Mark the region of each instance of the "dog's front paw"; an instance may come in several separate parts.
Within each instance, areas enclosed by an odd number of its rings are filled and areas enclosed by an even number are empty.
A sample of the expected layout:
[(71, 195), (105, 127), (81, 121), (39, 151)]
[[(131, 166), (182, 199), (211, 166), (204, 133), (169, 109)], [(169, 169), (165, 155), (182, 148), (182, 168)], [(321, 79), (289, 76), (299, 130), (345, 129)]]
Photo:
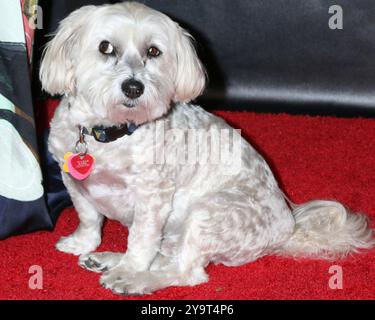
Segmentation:
[(87, 270), (99, 273), (101, 272), (105, 272), (113, 268), (121, 262), (121, 258), (125, 255), (121, 253), (107, 252), (98, 252), (96, 253), (84, 254), (79, 257), (79, 265)]
[(66, 237), (62, 237), (56, 244), (56, 249), (63, 252), (72, 254), (77, 255), (86, 254), (93, 251), (97, 248), (100, 243), (100, 239), (89, 237), (90, 238), (84, 237), (79, 237), (74, 234), (71, 235)]

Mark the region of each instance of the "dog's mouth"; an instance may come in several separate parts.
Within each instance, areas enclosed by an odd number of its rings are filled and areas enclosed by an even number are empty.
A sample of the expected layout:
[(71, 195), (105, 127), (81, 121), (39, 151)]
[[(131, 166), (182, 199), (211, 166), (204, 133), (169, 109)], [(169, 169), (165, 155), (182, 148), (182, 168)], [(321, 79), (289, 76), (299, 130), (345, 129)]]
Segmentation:
[(134, 108), (136, 107), (136, 104), (135, 103), (131, 103), (125, 102), (127, 103), (123, 103), (123, 107), (124, 106), (127, 108), (131, 108), (129, 109)]

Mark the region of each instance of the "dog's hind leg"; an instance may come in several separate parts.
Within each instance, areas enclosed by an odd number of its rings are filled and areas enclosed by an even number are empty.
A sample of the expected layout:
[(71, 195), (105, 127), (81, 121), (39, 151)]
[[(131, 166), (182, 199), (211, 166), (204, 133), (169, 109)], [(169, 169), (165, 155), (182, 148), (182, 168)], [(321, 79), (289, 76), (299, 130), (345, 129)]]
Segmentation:
[(181, 254), (173, 259), (167, 266), (161, 270), (145, 271), (132, 273), (128, 273), (124, 270), (117, 274), (118, 278), (109, 288), (115, 293), (121, 295), (139, 295), (148, 294), (161, 289), (172, 286), (194, 286), (208, 281), (208, 276), (204, 269), (208, 262), (205, 256), (204, 256), (199, 252), (199, 248), (195, 249), (191, 248), (187, 251), (181, 252)]
[(115, 281), (109, 282), (102, 281), (103, 286), (112, 290), (114, 293), (124, 295), (137, 295), (150, 293), (171, 286), (192, 286), (209, 281), (205, 268), (212, 258), (217, 255), (217, 251), (230, 250), (228, 246), (231, 243), (224, 243), (220, 238), (222, 235), (217, 226), (223, 223), (223, 216), (230, 214), (226, 209), (220, 205), (220, 200), (223, 195), (219, 195), (211, 195), (204, 199), (191, 205), (187, 209), (187, 218), (178, 226), (170, 226), (165, 230), (167, 233), (164, 237), (160, 252), (151, 265), (150, 270), (146, 271), (131, 273), (124, 269), (121, 270), (120, 266), (108, 272)]
[[(104, 287), (110, 289), (115, 293), (121, 295), (139, 295), (148, 294), (161, 289), (171, 286), (193, 286), (208, 281), (208, 276), (204, 269), (208, 262), (207, 257), (200, 252), (200, 247), (191, 246), (189, 243), (189, 235), (184, 235), (185, 240), (179, 242), (180, 248), (176, 247), (177, 256), (168, 257), (159, 254), (152, 265), (150, 270), (138, 272), (130, 271), (125, 268), (120, 264), (107, 272), (105, 272), (100, 281)], [(116, 281), (105, 281), (107, 275)]]
[[(221, 263), (230, 266), (235, 266), (253, 261), (267, 254), (273, 246), (288, 237), (294, 225), (293, 218), (288, 216), (290, 212), (282, 198), (270, 195), (269, 198), (272, 206), (261, 204), (252, 200), (244, 186), (235, 189), (212, 193), (191, 204), (186, 210), (187, 216), (179, 226), (170, 226), (166, 229), (165, 242), (169, 239), (170, 243), (162, 243), (161, 250), (148, 271), (130, 273), (119, 266), (109, 271), (113, 280), (111, 283), (101, 283), (106, 287), (118, 294), (131, 295), (145, 294), (171, 286), (192, 286), (208, 281), (208, 276), (204, 269), (210, 262)], [(170, 250), (163, 256), (163, 245)], [(272, 211), (277, 211), (276, 218)]]
[[(209, 256), (203, 251), (202, 242), (195, 237), (200, 237), (199, 226), (200, 222), (198, 218), (187, 219), (181, 229), (175, 230), (179, 234), (166, 238), (170, 243), (164, 245), (168, 247), (167, 254), (159, 253), (151, 265), (149, 270), (140, 272), (130, 272), (119, 265), (107, 273), (116, 281), (107, 282), (101, 279), (101, 282), (104, 287), (111, 289), (114, 293), (122, 295), (137, 295), (148, 294), (161, 289), (171, 286), (191, 286), (206, 282), (208, 281), (208, 276), (204, 269), (209, 262)], [(201, 213), (197, 212), (198, 216)]]

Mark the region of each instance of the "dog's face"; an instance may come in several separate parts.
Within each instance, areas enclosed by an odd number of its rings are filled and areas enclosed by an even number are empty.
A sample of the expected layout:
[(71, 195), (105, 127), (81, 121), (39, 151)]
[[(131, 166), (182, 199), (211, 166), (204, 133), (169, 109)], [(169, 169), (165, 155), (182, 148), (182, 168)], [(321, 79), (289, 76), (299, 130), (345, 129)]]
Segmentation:
[(47, 46), (41, 67), (40, 73), (43, 89), (52, 94), (63, 94), (75, 97), (83, 97), (90, 106), (97, 118), (114, 124), (128, 122), (143, 123), (159, 118), (167, 112), (173, 102), (188, 102), (200, 95), (205, 85), (205, 72), (192, 44), (190, 35), (165, 15), (138, 3), (124, 3), (99, 7), (89, 6), (79, 9), (62, 21), (55, 37)]

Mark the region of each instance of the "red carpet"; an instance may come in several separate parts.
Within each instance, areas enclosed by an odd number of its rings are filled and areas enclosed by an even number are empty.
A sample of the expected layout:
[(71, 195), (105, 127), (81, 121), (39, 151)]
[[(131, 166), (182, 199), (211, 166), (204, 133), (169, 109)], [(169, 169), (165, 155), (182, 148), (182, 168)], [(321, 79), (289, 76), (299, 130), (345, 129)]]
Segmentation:
[[(244, 113), (217, 112), (234, 126), (241, 129), (245, 137), (252, 142), (268, 160), (287, 194), (297, 203), (320, 198), (336, 199), (345, 203), (354, 210), (366, 212), (375, 221), (375, 120), (367, 119), (339, 119), (331, 117), (317, 117)], [(312, 261), (308, 260), (296, 261), (286, 258), (268, 257), (247, 265), (233, 268), (209, 265), (210, 282), (196, 287), (169, 288), (140, 299), (375, 299), (375, 249), (368, 253), (351, 257), (344, 261), (334, 262)], [(55, 242), (62, 236), (71, 233), (77, 225), (78, 221), (74, 210), (66, 210), (61, 217), (54, 232), (39, 232), (32, 234), (14, 237), (0, 242), (0, 299), (125, 299), (113, 295), (98, 284), (99, 275), (84, 270), (78, 267), (76, 257), (61, 253), (54, 249)], [(127, 231), (118, 223), (109, 220), (105, 226), (101, 251), (125, 251)], [(43, 269), (43, 290), (28, 289), (29, 276), (28, 271), (31, 265), (40, 265)], [(343, 267), (343, 290), (333, 290), (329, 288), (329, 267), (335, 264)]]

